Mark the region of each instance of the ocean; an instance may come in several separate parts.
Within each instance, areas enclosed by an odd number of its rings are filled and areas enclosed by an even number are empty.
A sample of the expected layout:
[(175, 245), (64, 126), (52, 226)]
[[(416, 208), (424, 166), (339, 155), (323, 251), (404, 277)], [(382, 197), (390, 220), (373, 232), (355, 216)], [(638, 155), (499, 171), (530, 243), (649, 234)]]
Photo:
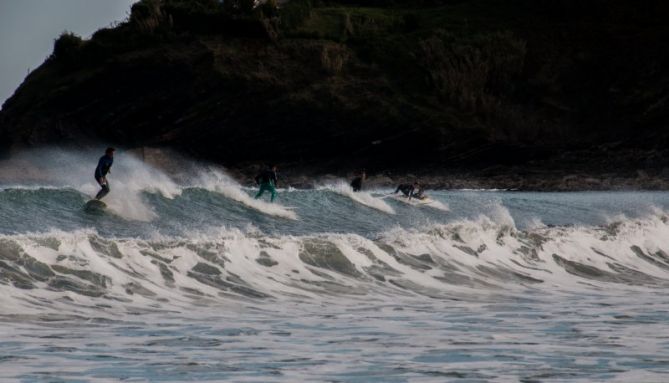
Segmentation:
[(281, 189), (275, 204), (253, 199), (255, 189), (241, 186), (219, 168), (193, 162), (178, 176), (150, 166), (128, 154), (118, 153), (109, 178), (111, 187), (104, 210), (86, 210), (83, 205), (98, 191), (92, 173), (99, 156), (92, 153), (55, 151), (34, 153), (4, 168), (0, 182), (0, 381), (36, 382), (183, 381), (301, 382), (668, 382), (669, 370), (669, 192), (611, 192), (543, 193), (482, 190), (427, 191), (433, 202), (417, 206), (393, 197), (391, 188), (353, 193), (343, 179), (307, 190)]

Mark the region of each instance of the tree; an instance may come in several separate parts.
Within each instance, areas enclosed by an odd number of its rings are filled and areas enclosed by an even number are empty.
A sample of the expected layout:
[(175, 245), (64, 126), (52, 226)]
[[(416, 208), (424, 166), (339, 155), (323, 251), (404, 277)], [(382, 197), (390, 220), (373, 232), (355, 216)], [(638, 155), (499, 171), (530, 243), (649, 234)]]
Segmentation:
[(237, 14), (250, 15), (253, 11), (256, 5), (256, 0), (224, 0), (224, 7), (226, 11), (230, 14)]

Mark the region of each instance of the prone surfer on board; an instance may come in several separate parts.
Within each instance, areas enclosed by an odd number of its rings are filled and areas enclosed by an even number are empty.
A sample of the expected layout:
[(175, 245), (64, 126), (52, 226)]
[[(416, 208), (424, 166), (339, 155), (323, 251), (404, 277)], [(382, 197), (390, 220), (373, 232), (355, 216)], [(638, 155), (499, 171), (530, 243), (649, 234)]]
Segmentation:
[(110, 169), (113, 163), (113, 158), (115, 149), (111, 147), (106, 149), (105, 154), (100, 158), (97, 166), (95, 170), (95, 174), (94, 176), (96, 180), (101, 187), (101, 189), (95, 197), (96, 200), (100, 200), (110, 192), (109, 184), (105, 176), (110, 172)]
[(256, 183), (258, 184), (260, 188), (257, 194), (256, 193), (255, 199), (259, 198), (263, 195), (265, 191), (269, 191), (271, 194), (271, 202), (274, 202), (276, 195), (276, 191), (275, 187), (277, 183), (277, 174), (276, 176), (277, 167), (278, 166), (274, 165), (269, 168), (265, 170), (258, 174), (255, 178)]

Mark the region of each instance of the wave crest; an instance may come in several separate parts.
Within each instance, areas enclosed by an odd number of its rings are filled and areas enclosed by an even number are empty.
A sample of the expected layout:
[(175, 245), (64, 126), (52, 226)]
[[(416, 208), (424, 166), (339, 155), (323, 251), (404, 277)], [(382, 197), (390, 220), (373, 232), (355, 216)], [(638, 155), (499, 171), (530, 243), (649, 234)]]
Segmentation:
[(308, 236), (270, 236), (233, 229), (221, 229), (219, 233), (183, 238), (158, 237), (152, 240), (123, 238), (111, 239), (89, 230), (6, 236), (0, 237), (0, 287), (3, 307), (31, 310), (45, 305), (55, 307), (76, 303), (93, 307), (102, 299), (111, 304), (147, 301), (160, 305), (183, 305), (201, 300), (235, 299), (277, 299), (283, 297), (315, 298), (322, 295), (422, 295), (441, 299), (462, 295), (520, 294), (528, 288), (555, 292), (588, 290), (616, 286), (631, 288), (669, 285), (669, 221), (666, 215), (655, 215), (642, 220), (619, 222), (601, 227), (574, 227), (544, 228), (520, 231), (485, 217), (443, 225), (434, 225), (421, 231), (396, 228), (372, 239), (353, 234), (324, 234)]

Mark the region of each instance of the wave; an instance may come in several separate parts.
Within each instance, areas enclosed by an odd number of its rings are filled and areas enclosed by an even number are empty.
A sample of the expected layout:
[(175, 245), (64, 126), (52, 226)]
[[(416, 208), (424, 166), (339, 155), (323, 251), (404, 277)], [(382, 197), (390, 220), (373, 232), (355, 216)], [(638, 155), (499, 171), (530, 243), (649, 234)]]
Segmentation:
[(403, 195), (398, 195), (394, 194), (385, 196), (385, 198), (390, 198), (397, 201), (416, 207), (427, 207), (439, 210), (446, 212), (450, 211), (449, 205), (430, 197), (429, 196), (422, 200), (416, 199), (409, 199)]
[(372, 196), (370, 193), (361, 191), (359, 192), (354, 192), (350, 186), (341, 180), (340, 182), (333, 184), (323, 186), (316, 188), (319, 190), (326, 190), (331, 191), (349, 198), (355, 202), (388, 214), (395, 214), (395, 210), (382, 199)]
[[(115, 156), (114, 164), (108, 178), (112, 192), (104, 198), (109, 213), (130, 221), (150, 222), (160, 216), (145, 199), (145, 193), (155, 194), (170, 199), (180, 196), (184, 190), (191, 188), (201, 188), (221, 194), (228, 198), (265, 214), (294, 220), (298, 217), (291, 209), (251, 198), (240, 185), (220, 169), (185, 160), (181, 164), (185, 169), (178, 174), (170, 174), (147, 163), (137, 157), (132, 153), (120, 153)], [(93, 171), (100, 153), (92, 152), (67, 152), (59, 150), (42, 149), (25, 153), (9, 162), (0, 164), (0, 174), (7, 174), (5, 183), (0, 190), (50, 190), (74, 189), (82, 196), (82, 206), (85, 201), (94, 197), (99, 190), (99, 186), (93, 178)], [(176, 182), (173, 178), (181, 178), (180, 182)], [(28, 169), (25, 173), (19, 169)]]
[[(0, 172), (3, 176), (3, 182), (20, 186), (25, 189), (73, 189), (79, 192), (84, 200), (93, 198), (100, 188), (94, 179), (93, 175), (100, 153), (92, 152), (70, 152), (54, 149), (42, 149), (23, 153), (7, 162), (3, 162), (0, 167)], [(146, 192), (156, 193), (168, 198), (173, 198), (181, 193), (181, 188), (164, 172), (148, 164), (131, 154), (123, 153), (115, 158), (114, 164), (108, 178), (112, 192), (104, 200), (110, 212), (125, 219), (140, 221), (150, 221), (158, 217), (156, 213), (144, 200), (142, 194)], [(11, 187), (3, 186), (5, 190)]]
[(293, 220), (297, 220), (298, 216), (292, 209), (281, 205), (277, 203), (269, 203), (262, 200), (256, 200), (243, 190), (242, 186), (233, 179), (221, 171), (214, 169), (209, 169), (200, 172), (193, 183), (191, 183), (191, 187), (200, 187), (204, 189), (222, 194), (226, 197), (265, 214)]
[(529, 289), (553, 292), (609, 289), (618, 286), (628, 289), (669, 286), (669, 218), (663, 213), (639, 220), (629, 220), (599, 227), (570, 227), (542, 228), (523, 231), (485, 217), (429, 227), (421, 231), (396, 228), (369, 239), (356, 234), (323, 234), (299, 236), (269, 236), (252, 230), (226, 229), (205, 233), (192, 233), (184, 237), (156, 236), (150, 239), (108, 238), (93, 230), (0, 236), (0, 304), (12, 310), (39, 310), (46, 306), (62, 309), (62, 305), (99, 306), (101, 299), (107, 305), (147, 302), (162, 307), (228, 299), (311, 299), (326, 295), (355, 297), (417, 295), (443, 299), (459, 299), (465, 296), (486, 296), (500, 294), (521, 295)]

